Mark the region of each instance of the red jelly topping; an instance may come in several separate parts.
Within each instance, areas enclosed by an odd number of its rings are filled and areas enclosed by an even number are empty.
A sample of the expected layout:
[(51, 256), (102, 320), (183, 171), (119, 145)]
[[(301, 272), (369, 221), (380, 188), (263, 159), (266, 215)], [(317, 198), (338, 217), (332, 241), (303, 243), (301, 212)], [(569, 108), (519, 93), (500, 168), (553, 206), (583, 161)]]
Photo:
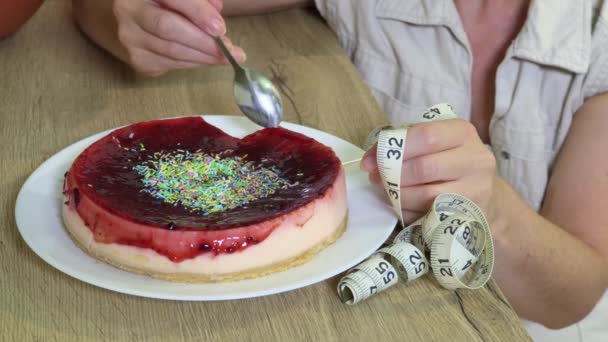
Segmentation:
[[(341, 169), (340, 161), (331, 149), (303, 135), (281, 128), (263, 129), (241, 139), (232, 137), (197, 116), (177, 119), (159, 120), (135, 124), (116, 130), (87, 148), (75, 161), (66, 177), (65, 194), (68, 198), (69, 205), (74, 208), (92, 231), (96, 241), (106, 243), (118, 243), (153, 249), (175, 261), (180, 261), (206, 252), (223, 253), (232, 253), (262, 241), (281, 223), (283, 216), (300, 208), (326, 193), (331, 187)], [(212, 155), (222, 153), (226, 156), (237, 156), (258, 166), (272, 169), (291, 186), (278, 189), (266, 198), (261, 198), (239, 207), (205, 215), (179, 205), (168, 204), (144, 191), (142, 177), (133, 168), (156, 152), (171, 152), (176, 150), (193, 152), (200, 151)]]

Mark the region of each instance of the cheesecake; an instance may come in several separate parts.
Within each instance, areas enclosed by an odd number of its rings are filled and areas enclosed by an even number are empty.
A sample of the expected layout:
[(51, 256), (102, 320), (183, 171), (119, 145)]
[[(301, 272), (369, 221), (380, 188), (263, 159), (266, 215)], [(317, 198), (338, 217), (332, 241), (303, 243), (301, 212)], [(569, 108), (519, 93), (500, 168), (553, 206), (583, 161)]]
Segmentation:
[(125, 270), (158, 278), (182, 282), (218, 282), (252, 278), (287, 269), (305, 262), (337, 239), (346, 230), (347, 204), (344, 168), (332, 149), (306, 136), (280, 127), (262, 129), (242, 138), (232, 137), (198, 116), (138, 123), (115, 130), (86, 148), (75, 160), (64, 176), (62, 217), (66, 230), (79, 247), (95, 258)]

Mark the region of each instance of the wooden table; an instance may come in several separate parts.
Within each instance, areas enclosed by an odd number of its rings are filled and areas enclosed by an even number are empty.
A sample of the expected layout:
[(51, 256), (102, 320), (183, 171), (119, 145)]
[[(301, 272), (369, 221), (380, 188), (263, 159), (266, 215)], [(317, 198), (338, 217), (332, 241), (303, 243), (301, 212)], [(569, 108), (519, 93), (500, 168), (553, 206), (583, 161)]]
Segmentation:
[[(353, 341), (357, 340), (440, 341), (509, 341), (530, 340), (518, 319), (493, 281), (481, 290), (452, 292), (440, 289), (430, 276), (407, 285), (396, 286), (379, 295), (353, 307), (342, 304), (336, 294), (337, 278), (287, 293), (252, 299), (218, 302), (186, 302), (155, 300), (120, 294), (89, 285), (64, 274), (45, 263), (30, 250), (19, 235), (14, 216), (15, 197), (26, 178), (45, 160), (64, 147), (99, 131), (143, 120), (197, 113), (239, 114), (231, 93), (232, 71), (225, 67), (176, 72), (157, 79), (146, 79), (135, 75), (127, 68), (93, 45), (78, 32), (71, 19), (69, 1), (47, 0), (35, 17), (17, 34), (0, 42), (0, 256), (0, 341), (77, 341), (100, 340), (159, 341), (227, 341), (231, 340), (276, 341)], [(294, 10), (265, 16), (229, 19), (231, 38), (248, 50), (249, 64), (272, 76), (283, 92), (287, 120), (323, 130), (360, 145), (371, 128), (385, 122), (385, 118), (350, 62), (341, 51), (333, 34), (313, 10)]]

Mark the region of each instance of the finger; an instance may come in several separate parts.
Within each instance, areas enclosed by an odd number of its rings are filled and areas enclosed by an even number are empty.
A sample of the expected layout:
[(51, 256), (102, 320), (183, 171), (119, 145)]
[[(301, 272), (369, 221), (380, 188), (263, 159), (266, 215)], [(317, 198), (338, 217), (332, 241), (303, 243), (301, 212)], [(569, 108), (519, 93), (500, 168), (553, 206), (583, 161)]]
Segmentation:
[(209, 55), (176, 42), (162, 39), (142, 31), (141, 41), (138, 45), (158, 55), (160, 55), (172, 60), (188, 62), (192, 63), (209, 65), (222, 64), (226, 64), (227, 60), (222, 56)]
[[(440, 183), (438, 184), (430, 184), (401, 187), (400, 192), (400, 196), (403, 210), (419, 212), (427, 212), (435, 197), (442, 193), (445, 184), (450, 184), (448, 183)], [(382, 181), (378, 172), (373, 172), (368, 175), (369, 183), (382, 188)], [(449, 183), (455, 183), (454, 181)]]
[(403, 210), (417, 211), (426, 212), (430, 209), (435, 197), (442, 193), (454, 193), (467, 194), (465, 186), (463, 182), (455, 181), (449, 182), (405, 187), (401, 188), (401, 201)]
[[(238, 46), (235, 46), (229, 38), (225, 36), (224, 35), (221, 39), (230, 51), (233, 57), (240, 63), (244, 63), (246, 60), (246, 54), (242, 48)], [(223, 51), (221, 54), (224, 59), (228, 62), (227, 58), (224, 56)]]
[[(147, 6), (145, 10), (141, 11), (136, 20), (142, 29), (148, 33), (158, 37), (167, 41), (175, 42), (199, 51), (204, 54), (219, 57), (223, 60), (223, 55), (217, 43), (207, 34), (181, 15), (155, 6)], [(239, 62), (244, 62), (245, 55), (242, 49), (233, 46), (231, 42), (226, 38), (224, 41)]]
[(159, 76), (170, 70), (179, 69), (187, 69), (201, 66), (199, 64), (183, 61), (174, 60), (147, 50), (138, 48), (134, 48), (130, 52), (131, 63), (136, 71), (147, 76)]
[(150, 35), (144, 44), (144, 47), (157, 54), (173, 60), (207, 65), (226, 64), (227, 62), (225, 58), (216, 56), (207, 55), (191, 48), (174, 42), (163, 40)]
[(455, 148), (445, 151), (424, 155), (409, 159), (404, 161), (401, 176), (401, 186), (404, 187), (415, 185), (421, 185), (427, 183), (456, 180), (470, 173), (470, 170), (475, 168), (474, 162), (469, 150), (462, 148)]
[(414, 126), (409, 129), (404, 154), (404, 159), (414, 158), (419, 156), (443, 151), (460, 146), (468, 139), (472, 136), (479, 137), (473, 125), (466, 121), (461, 119), (451, 119), (441, 121), (422, 123)]
[[(445, 120), (418, 124), (408, 129), (406, 144), (404, 151), (404, 160), (417, 157), (421, 155), (429, 154), (439, 152), (457, 147), (463, 144), (465, 140), (472, 135), (477, 136), (476, 130), (469, 122), (459, 119)], [(377, 149), (376, 146), (365, 153), (360, 167), (364, 171), (370, 172), (377, 168), (376, 155)]]
[(377, 144), (374, 144), (373, 147), (364, 153), (360, 166), (361, 170), (367, 172), (372, 172), (377, 169), (377, 161), (376, 157), (377, 151)]
[(369, 173), (368, 178), (371, 184), (381, 187), (382, 186), (382, 182), (381, 178), (379, 174), (376, 169), (376, 171)]
[(202, 30), (213, 36), (223, 36), (226, 32), (226, 27), (225, 22), (218, 10), (212, 4), (205, 0), (158, 0), (162, 5), (171, 9), (179, 13), (188, 19), (196, 26)]
[[(417, 219), (423, 216), (427, 212), (408, 210), (402, 210), (402, 213), (404, 221), (406, 225), (410, 224), (416, 220)], [(379, 174), (375, 173), (370, 173), (369, 178), (371, 183), (375, 185), (376, 186), (381, 187)], [(385, 196), (388, 200), (388, 194), (384, 193)]]
[(406, 210), (402, 210), (402, 214), (405, 224), (408, 225), (412, 223), (418, 219), (426, 214), (426, 212), (422, 212)]
[[(404, 187), (442, 181), (451, 181), (456, 180), (468, 174), (468, 170), (475, 167), (475, 163), (471, 156), (466, 154), (465, 149), (453, 149), (445, 151), (421, 156), (404, 161), (401, 176), (401, 186)], [(376, 163), (370, 174), (369, 178), (371, 183), (379, 186), (382, 183)]]

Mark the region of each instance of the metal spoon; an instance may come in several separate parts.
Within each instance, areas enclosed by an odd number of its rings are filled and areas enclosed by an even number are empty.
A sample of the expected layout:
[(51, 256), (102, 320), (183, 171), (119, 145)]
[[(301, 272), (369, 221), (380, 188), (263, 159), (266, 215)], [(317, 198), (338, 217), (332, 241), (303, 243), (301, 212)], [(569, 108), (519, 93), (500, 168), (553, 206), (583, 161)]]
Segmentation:
[(229, 51), (220, 37), (214, 37), (217, 43), (232, 66), (235, 72), (234, 87), (234, 93), (236, 102), (242, 112), (252, 121), (264, 127), (277, 127), (282, 120), (283, 116), (282, 104), (280, 94), (269, 79), (254, 70), (245, 68), (239, 65)]

